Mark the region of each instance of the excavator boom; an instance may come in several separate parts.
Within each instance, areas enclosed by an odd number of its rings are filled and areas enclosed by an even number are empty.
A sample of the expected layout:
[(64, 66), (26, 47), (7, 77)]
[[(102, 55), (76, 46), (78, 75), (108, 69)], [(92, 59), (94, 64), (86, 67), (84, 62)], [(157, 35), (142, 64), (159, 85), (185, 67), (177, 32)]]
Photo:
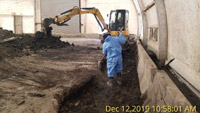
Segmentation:
[(64, 24), (68, 21), (73, 17), (80, 14), (93, 14), (95, 17), (98, 23), (101, 28), (102, 31), (106, 30), (105, 29), (109, 31), (108, 27), (105, 22), (101, 14), (98, 9), (94, 8), (84, 8), (74, 7), (74, 8), (64, 12), (59, 15), (58, 15), (53, 18), (45, 18), (43, 21), (43, 25), (45, 29), (46, 32), (48, 32), (50, 28), (51, 23), (52, 24), (55, 24), (59, 26), (65, 26), (68, 24)]
[(109, 26), (106, 24), (99, 10), (93, 7), (91, 8), (85, 8), (75, 7), (58, 15), (53, 18), (45, 18), (43, 21), (43, 25), (45, 29), (45, 31), (47, 35), (51, 35), (52, 26), (51, 28), (50, 26), (51, 24), (55, 24), (59, 26), (64, 26), (68, 25), (65, 23), (70, 20), (72, 18), (77, 15), (86, 14), (93, 14), (102, 30), (103, 32), (105, 29), (110, 33), (108, 34), (114, 35), (118, 35), (118, 31), (122, 28), (123, 28), (122, 34), (127, 35), (128, 33), (128, 27), (127, 22), (128, 24), (128, 20), (127, 16), (128, 12), (127, 10), (117, 10), (111, 11), (110, 19)]

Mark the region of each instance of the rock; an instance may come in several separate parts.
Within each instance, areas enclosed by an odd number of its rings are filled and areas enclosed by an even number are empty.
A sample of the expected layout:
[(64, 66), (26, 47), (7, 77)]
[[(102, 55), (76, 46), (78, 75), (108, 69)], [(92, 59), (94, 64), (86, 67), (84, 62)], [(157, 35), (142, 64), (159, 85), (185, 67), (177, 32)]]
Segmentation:
[(17, 103), (18, 106), (23, 104), (24, 102), (25, 104), (25, 100), (22, 100)]
[(75, 104), (75, 106), (78, 106), (80, 103), (80, 101), (77, 101)]
[(34, 97), (42, 97), (46, 96), (46, 94), (36, 93), (28, 93), (29, 96)]

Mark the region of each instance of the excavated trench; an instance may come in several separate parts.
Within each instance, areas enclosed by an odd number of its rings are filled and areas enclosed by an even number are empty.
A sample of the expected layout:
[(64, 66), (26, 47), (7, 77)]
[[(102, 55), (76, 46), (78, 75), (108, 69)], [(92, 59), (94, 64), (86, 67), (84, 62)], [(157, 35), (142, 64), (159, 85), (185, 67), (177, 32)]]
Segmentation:
[[(122, 74), (122, 85), (120, 86), (116, 84), (112, 87), (108, 87), (106, 84), (108, 78), (105, 70), (101, 73), (97, 73), (91, 81), (88, 81), (86, 84), (79, 88), (73, 89), (74, 92), (69, 96), (66, 97), (60, 106), (59, 111), (59, 113), (95, 113), (116, 112), (121, 112), (119, 113), (128, 112), (134, 112), (134, 107), (137, 106), (142, 106), (143, 100), (140, 99), (140, 95), (139, 83), (137, 73), (136, 64), (137, 52), (136, 45), (134, 44), (127, 43), (124, 48), (123, 53), (123, 66), (124, 68)], [(115, 108), (119, 107), (119, 109), (112, 111), (114, 106)]]

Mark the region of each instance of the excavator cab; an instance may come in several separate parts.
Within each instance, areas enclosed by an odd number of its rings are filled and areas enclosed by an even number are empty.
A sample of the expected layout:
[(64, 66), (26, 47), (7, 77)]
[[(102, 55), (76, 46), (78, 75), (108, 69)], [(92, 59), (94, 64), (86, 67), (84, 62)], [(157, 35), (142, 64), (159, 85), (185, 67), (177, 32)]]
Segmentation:
[(128, 10), (113, 10), (110, 12), (109, 25), (110, 34), (116, 36), (114, 35), (118, 35), (118, 30), (119, 32), (122, 27), (122, 33), (123, 35), (127, 35), (129, 34), (128, 30), (128, 26), (129, 14)]

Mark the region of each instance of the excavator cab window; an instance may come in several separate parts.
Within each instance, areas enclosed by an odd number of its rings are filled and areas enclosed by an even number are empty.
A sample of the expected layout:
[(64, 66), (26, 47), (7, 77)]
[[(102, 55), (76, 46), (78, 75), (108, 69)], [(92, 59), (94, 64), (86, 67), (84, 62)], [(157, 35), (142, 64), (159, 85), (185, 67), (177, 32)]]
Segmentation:
[(116, 11), (111, 11), (110, 15), (109, 28), (110, 30), (114, 30), (116, 27)]
[(111, 31), (120, 31), (120, 30), (123, 26), (123, 30), (125, 30), (125, 26), (128, 21), (128, 17), (127, 19), (128, 15), (128, 11), (124, 10), (114, 10), (116, 11), (111, 11), (110, 15), (110, 19), (109, 28)]

